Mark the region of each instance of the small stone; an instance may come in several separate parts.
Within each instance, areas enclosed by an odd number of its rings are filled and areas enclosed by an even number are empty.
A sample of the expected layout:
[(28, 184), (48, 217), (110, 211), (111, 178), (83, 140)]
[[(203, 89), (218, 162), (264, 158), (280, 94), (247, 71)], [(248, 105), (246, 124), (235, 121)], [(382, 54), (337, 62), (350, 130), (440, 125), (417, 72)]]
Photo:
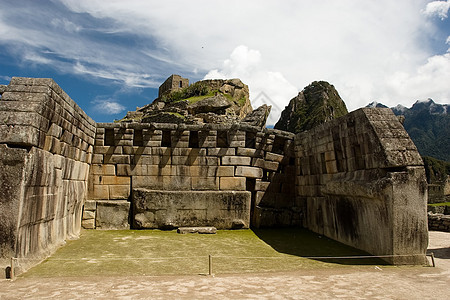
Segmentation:
[(177, 233), (184, 234), (190, 233), (209, 234), (215, 234), (217, 233), (217, 229), (214, 227), (180, 227), (177, 229)]

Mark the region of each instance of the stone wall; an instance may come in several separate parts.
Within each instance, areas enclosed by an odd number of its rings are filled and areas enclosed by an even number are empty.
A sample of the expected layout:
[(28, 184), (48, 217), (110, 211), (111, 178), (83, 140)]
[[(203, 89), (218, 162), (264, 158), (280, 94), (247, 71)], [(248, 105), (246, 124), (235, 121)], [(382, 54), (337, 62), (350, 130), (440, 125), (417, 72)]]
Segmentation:
[(428, 229), (431, 230), (450, 232), (450, 215), (443, 214), (439, 213), (434, 214), (432, 213), (428, 213)]
[[(306, 216), (304, 226), (314, 231), (336, 240), (376, 255), (424, 254), (427, 246), (426, 189), (426, 180), (422, 161), (414, 145), (398, 120), (389, 109), (360, 109), (343, 117), (321, 125), (296, 136), (297, 172), (297, 196), (303, 207)], [(423, 257), (397, 257), (388, 260), (393, 263), (423, 263)]]
[[(255, 226), (300, 224), (300, 218), (295, 206), (294, 188), (295, 182), (295, 169), (293, 155), (293, 134), (268, 129), (263, 131), (255, 127), (243, 125), (182, 125), (149, 123), (145, 124), (129, 123), (114, 124), (106, 123), (98, 123), (91, 171), (89, 177), (89, 210), (85, 210), (83, 225), (87, 228), (129, 228), (129, 223), (138, 228), (140, 223), (151, 224), (145, 220), (136, 223), (133, 210), (129, 215), (130, 204), (133, 198), (133, 190), (141, 188), (156, 191), (214, 191), (218, 194), (230, 191), (250, 191), (252, 196), (253, 219)], [(101, 217), (111, 215), (103, 210), (111, 210), (112, 205), (116, 205), (114, 223)], [(244, 227), (251, 225), (247, 220)], [(131, 215), (130, 223), (126, 222)]]
[(189, 79), (181, 77), (182, 76), (176, 75), (171, 75), (159, 88), (159, 92), (158, 97), (160, 97), (164, 95), (173, 91), (176, 91), (189, 86)]
[(420, 255), (415, 257), (398, 256), (388, 262), (422, 264), (427, 245), (426, 186), (425, 174), (419, 154), (403, 127), (389, 109), (361, 109), (297, 135), (271, 129), (262, 129), (242, 124), (228, 125), (199, 125), (140, 123), (95, 123), (50, 79), (13, 78), (10, 84), (1, 90), (0, 111), (0, 232), (1, 265), (7, 265), (9, 256), (40, 259), (68, 239), (77, 235), (81, 227), (102, 229), (153, 228), (169, 228), (185, 225), (215, 225), (220, 228), (235, 228), (289, 226), (303, 226), (339, 241), (376, 255)]
[[(87, 181), (92, 155), (96, 123), (85, 114), (67, 94), (51, 79), (13, 78), (3, 93), (0, 102), (0, 180), (1, 184), (0, 195), (0, 244), (2, 264), (8, 264), (7, 259), (11, 257), (40, 259), (51, 252), (66, 239), (76, 237), (80, 232), (82, 207), (87, 193)], [(21, 267), (26, 268), (28, 260), (19, 261)]]

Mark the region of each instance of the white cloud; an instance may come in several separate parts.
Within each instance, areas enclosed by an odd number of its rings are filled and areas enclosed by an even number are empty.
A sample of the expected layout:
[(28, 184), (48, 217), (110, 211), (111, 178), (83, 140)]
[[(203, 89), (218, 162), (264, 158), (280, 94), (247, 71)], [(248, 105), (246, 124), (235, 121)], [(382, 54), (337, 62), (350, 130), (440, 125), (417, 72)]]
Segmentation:
[[(143, 87), (156, 87), (170, 74), (177, 73), (194, 81), (205, 75), (239, 77), (251, 88), (251, 97), (257, 97), (262, 90), (273, 100), (283, 106), (295, 95), (294, 91), (300, 90), (315, 80), (327, 80), (335, 86), (351, 111), (375, 100), (391, 106), (401, 103), (408, 105), (423, 94), (440, 102), (450, 102), (450, 92), (441, 88), (448, 61), (447, 56), (433, 50), (430, 39), (438, 30), (429, 16), (445, 17), (448, 13), (448, 1), (404, 0), (391, 1), (331, 0), (287, 0), (283, 2), (266, 0), (193, 1), (172, 1), (110, 0), (107, 4), (101, 0), (63, 0), (56, 5), (51, 2), (28, 1), (26, 6), (10, 2), (2, 3), (0, 14), (0, 47), (16, 56), (53, 67), (61, 72), (89, 76), (94, 79), (107, 80), (119, 85)], [(237, 45), (246, 45), (247, 49), (235, 50)]]
[(437, 16), (443, 20), (447, 18), (448, 16), (448, 11), (450, 8), (450, 0), (446, 0), (448, 1), (434, 1), (427, 4), (424, 13), (429, 16)]
[(115, 100), (111, 99), (97, 99), (93, 101), (92, 100), (93, 107), (96, 112), (102, 114), (118, 114), (124, 111), (125, 109), (126, 108)]
[(246, 46), (242, 45), (235, 48), (231, 54), (229, 59), (224, 60), (221, 70), (215, 69), (208, 72), (204, 79), (216, 79), (239, 78), (249, 86), (251, 103), (254, 109), (263, 104), (272, 105), (272, 109), (267, 122), (268, 125), (274, 125), (280, 117), (281, 112), (288, 103), (298, 92), (294, 85), (288, 82), (280, 72), (275, 72), (265, 69), (262, 62), (262, 56), (260, 52), (256, 50), (250, 49)]

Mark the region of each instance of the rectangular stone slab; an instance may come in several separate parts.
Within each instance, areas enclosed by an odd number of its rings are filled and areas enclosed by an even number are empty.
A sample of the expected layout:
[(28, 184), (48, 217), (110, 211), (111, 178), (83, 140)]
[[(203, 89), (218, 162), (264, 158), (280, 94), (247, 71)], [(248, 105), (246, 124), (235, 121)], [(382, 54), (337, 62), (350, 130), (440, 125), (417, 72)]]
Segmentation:
[(180, 227), (192, 227), (213, 226), (219, 229), (226, 229), (249, 228), (250, 218), (251, 193), (246, 191), (173, 191), (151, 190), (138, 188), (133, 190), (132, 197), (132, 215), (133, 227), (137, 229), (174, 229)]
[(217, 229), (214, 227), (180, 227), (177, 229), (177, 233), (184, 234), (192, 233), (207, 234), (215, 234), (217, 233)]

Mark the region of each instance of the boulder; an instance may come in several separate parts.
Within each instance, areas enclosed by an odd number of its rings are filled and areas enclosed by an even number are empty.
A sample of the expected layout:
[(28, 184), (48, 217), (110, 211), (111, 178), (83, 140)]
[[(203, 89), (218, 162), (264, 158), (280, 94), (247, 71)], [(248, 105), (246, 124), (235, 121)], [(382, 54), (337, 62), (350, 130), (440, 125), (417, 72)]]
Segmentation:
[(263, 104), (263, 105), (254, 110), (244, 118), (241, 122), (253, 126), (264, 128), (266, 124), (266, 122), (271, 110), (271, 106), (269, 106), (265, 104)]

